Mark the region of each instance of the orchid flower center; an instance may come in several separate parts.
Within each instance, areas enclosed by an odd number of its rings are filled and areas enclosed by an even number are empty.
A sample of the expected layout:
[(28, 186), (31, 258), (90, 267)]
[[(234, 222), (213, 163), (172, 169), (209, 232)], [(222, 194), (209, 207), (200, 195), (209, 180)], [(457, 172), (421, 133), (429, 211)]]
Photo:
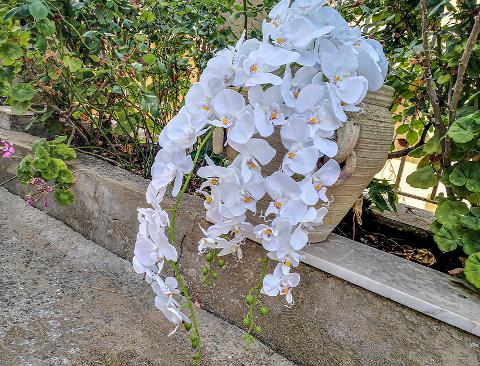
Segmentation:
[(205, 103), (202, 107), (202, 109), (206, 111), (210, 111), (210, 106), (206, 104)]
[(215, 186), (219, 184), (219, 179), (217, 178), (213, 178), (210, 180), (210, 184), (214, 185)]
[(242, 200), (244, 202), (242, 203), (248, 204), (252, 202), (253, 202), (253, 198), (251, 196), (247, 195), (245, 196), (244, 196)]
[(264, 232), (266, 236), (270, 237), (272, 234), (272, 230), (270, 228), (266, 228)]
[(246, 165), (250, 168), (248, 169), (255, 170), (259, 167), (258, 166), (253, 159), (251, 159), (247, 161)]
[(226, 127), (228, 127), (233, 123), (234, 119), (231, 115), (224, 115), (221, 120), (222, 125)]
[(284, 266), (291, 267), (291, 262), (288, 260), (286, 260), (284, 264), (286, 265)]
[(252, 64), (254, 65), (251, 65), (249, 69), (251, 74), (255, 74), (258, 70), (258, 65), (256, 64)]
[(340, 82), (342, 79), (343, 78), (339, 75), (337, 75), (334, 77), (334, 81), (336, 82)]
[(316, 183), (314, 186), (315, 190), (318, 192), (322, 189), (322, 185), (320, 183)]
[(295, 86), (292, 90), (292, 96), (296, 99), (297, 99), (300, 93), (301, 89), (301, 88), (297, 86), (296, 88)]
[(309, 118), (307, 124), (312, 125), (317, 125), (318, 123), (318, 118), (315, 116), (313, 116)]
[(284, 287), (282, 290), (282, 294), (284, 295), (288, 295), (290, 291), (290, 290), (288, 287)]
[(206, 199), (205, 199), (208, 204), (210, 204), (214, 201), (213, 200), (211, 196), (206, 196)]
[(276, 40), (276, 42), (280, 45), (282, 45), (286, 43), (286, 42), (285, 38), (280, 36), (281, 37), (277, 37)]
[(296, 154), (295, 152), (291, 151), (287, 154), (287, 155), (289, 159), (291, 159), (295, 158)]
[(354, 46), (358, 47), (362, 46), (361, 45), (360, 41), (356, 41), (354, 44)]
[(278, 209), (282, 207), (283, 205), (283, 203), (279, 201), (275, 201), (274, 205), (276, 209), (277, 208)]

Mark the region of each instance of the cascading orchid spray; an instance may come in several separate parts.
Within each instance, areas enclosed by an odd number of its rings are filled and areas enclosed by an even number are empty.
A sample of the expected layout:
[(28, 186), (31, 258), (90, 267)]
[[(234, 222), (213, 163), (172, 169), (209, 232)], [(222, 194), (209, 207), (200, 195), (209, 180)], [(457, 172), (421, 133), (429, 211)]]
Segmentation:
[[(292, 271), (302, 258), (299, 252), (308, 242), (308, 231), (321, 224), (328, 210), (328, 188), (338, 180), (342, 169), (334, 159), (338, 149), (334, 140), (336, 132), (348, 119), (346, 112), (360, 112), (359, 104), (369, 90), (378, 90), (382, 85), (388, 68), (381, 45), (375, 40), (362, 38), (359, 28), (351, 28), (336, 10), (317, 0), (283, 0), (276, 5), (262, 25), (263, 40), (240, 38), (235, 46), (220, 51), (208, 63), (198, 82), (191, 87), (185, 98), (185, 105), (163, 130), (159, 138), (160, 149), (152, 169), (152, 180), (147, 191), (147, 201), (153, 208), (139, 209), (140, 227), (135, 248), (133, 263), (136, 272), (143, 274), (156, 293), (155, 305), (177, 328), (183, 324), (187, 330), (193, 327), (192, 345), (195, 350), (194, 364), (198, 364), (201, 343), (194, 309), (184, 282), (176, 264), (178, 257), (174, 244), (174, 231), (176, 211), (193, 173), (201, 151), (216, 128), (226, 129), (227, 142), (238, 154), (231, 164), (226, 167), (216, 165), (208, 158), (208, 165), (198, 169), (197, 175), (205, 180), (199, 190), (205, 197), (206, 219), (214, 224), (203, 230), (205, 237), (199, 241), (199, 253), (207, 253), (207, 262), (212, 262), (214, 254), (220, 257), (232, 254), (240, 260), (247, 235), (258, 237), (267, 253), (262, 262), (262, 276), (246, 298), (249, 310), (244, 322), (247, 328), (246, 339), (250, 341), (251, 330), (261, 331), (253, 321), (253, 310), (259, 303), (259, 295), (285, 296), (287, 304), (293, 304), (293, 289), (300, 283), (300, 276)], [(277, 153), (264, 138), (272, 135), (276, 129), (280, 131), (281, 140), (286, 150), (280, 169), (269, 176), (262, 175), (262, 167), (270, 162)], [(246, 212), (256, 213), (256, 203), (267, 194), (272, 201), (262, 216), (266, 222), (255, 227), (246, 221)], [(160, 206), (171, 181), (173, 185), (172, 195), (177, 198), (169, 216)], [(173, 267), (175, 277), (161, 278), (165, 262)], [(200, 140), (194, 160), (186, 153)], [(272, 273), (268, 274), (268, 263), (272, 260), (278, 263)], [(179, 294), (184, 296), (189, 313), (185, 315)], [(238, 91), (238, 87), (248, 91), (248, 101)], [(265, 314), (268, 310), (261, 306), (260, 313)], [(318, 167), (320, 157), (324, 163)]]

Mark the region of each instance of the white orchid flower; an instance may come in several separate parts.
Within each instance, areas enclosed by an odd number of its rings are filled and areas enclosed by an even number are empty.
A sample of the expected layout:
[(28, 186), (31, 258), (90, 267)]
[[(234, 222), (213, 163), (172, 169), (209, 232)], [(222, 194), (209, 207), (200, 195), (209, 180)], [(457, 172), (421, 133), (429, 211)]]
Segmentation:
[(176, 261), (178, 257), (175, 247), (169, 244), (167, 238), (164, 234), (158, 233), (155, 241), (138, 233), (137, 240), (135, 245), (134, 254), (137, 263), (145, 268), (151, 268), (155, 267), (157, 263), (161, 263), (165, 260), (169, 260)]
[(282, 265), (282, 272), (285, 274), (289, 273), (292, 267), (298, 267), (301, 260), (305, 257), (294, 250), (289, 246), (284, 249), (271, 252), (267, 252), (267, 256), (271, 259), (281, 263)]
[(263, 281), (262, 293), (266, 294), (268, 296), (277, 296), (280, 294), (286, 296), (286, 300), (289, 305), (293, 303), (292, 289), (298, 285), (300, 280), (300, 275), (296, 273), (291, 273), (285, 274), (283, 271), (282, 265), (280, 262), (276, 267), (273, 274), (266, 275)]
[(159, 191), (175, 179), (172, 193), (173, 198), (177, 196), (181, 187), (183, 179), (183, 175), (189, 173), (193, 168), (193, 162), (190, 156), (186, 154), (185, 150), (179, 147), (169, 146), (169, 147), (162, 149), (157, 153), (154, 164), (151, 169), (152, 181), (153, 188), (158, 191)]
[(163, 129), (160, 134), (158, 142), (161, 147), (165, 148), (173, 146), (174, 147), (179, 147), (183, 149), (187, 149), (192, 147), (196, 141), (198, 137), (205, 133), (208, 129), (205, 129), (206, 123), (205, 118), (201, 119), (197, 119), (188, 113), (187, 109), (183, 107), (176, 116), (175, 115)]
[(285, 155), (282, 164), (282, 168), (283, 172), (291, 176), (295, 174), (306, 175), (310, 174), (315, 168), (320, 155), (318, 150), (315, 146), (311, 145), (305, 145), (301, 143), (296, 143), (291, 146), (288, 151)]
[(157, 190), (152, 182), (147, 186), (146, 199), (147, 203), (153, 206), (156, 210), (160, 211), (162, 210), (160, 206), (161, 202), (162, 202), (167, 189), (167, 186), (165, 186), (161, 187)]
[(316, 168), (317, 162), (320, 157), (319, 150), (314, 145), (299, 143), (293, 143), (290, 147), (284, 157), (282, 164), (282, 169), (286, 174), (290, 175), (299, 174), (304, 176), (309, 174)]
[(244, 86), (248, 87), (266, 84), (279, 85), (282, 83), (282, 78), (272, 73), (274, 71), (278, 69), (278, 66), (271, 66), (267, 64), (265, 60), (258, 55), (258, 51), (253, 51), (250, 55), (241, 61), (241, 63), (238, 68), (232, 83), (233, 86)]
[(328, 37), (333, 37), (336, 33), (345, 31), (349, 29), (349, 24), (341, 15), (337, 10), (331, 7), (327, 6), (321, 6), (323, 7), (318, 7), (313, 11), (311, 11), (306, 15), (311, 22), (319, 26), (331, 26), (335, 28)]
[(204, 191), (198, 191), (203, 194), (205, 198), (204, 202), (204, 206), (206, 210), (206, 217), (208, 221), (215, 223), (223, 221), (224, 215), (223, 205), (221, 201), (220, 193), (216, 185), (210, 186), (211, 190), (211, 194)]
[(282, 218), (290, 223), (290, 225), (295, 225), (300, 222), (304, 222), (314, 215), (314, 209), (309, 207), (302, 199), (302, 190), (300, 184), (284, 173), (280, 172), (276, 172), (265, 179), (267, 191), (268, 195), (274, 200), (269, 205), (265, 213), (265, 216), (272, 214)]
[(219, 245), (220, 246), (217, 247), (222, 249), (218, 254), (218, 256), (223, 256), (227, 255), (234, 254), (239, 261), (243, 259), (243, 253), (241, 247), (244, 244), (245, 238), (239, 237), (234, 237), (234, 238)]
[(223, 204), (226, 212), (225, 217), (231, 217), (243, 215), (248, 210), (254, 213), (256, 212), (256, 204), (264, 195), (266, 191), (264, 180), (260, 174), (253, 174), (248, 181), (244, 180), (239, 168), (232, 167), (235, 173), (226, 180), (219, 184), (218, 187)]
[(249, 88), (248, 94), (249, 102), (254, 108), (255, 127), (262, 137), (267, 137), (272, 135), (274, 131), (274, 126), (280, 126), (286, 123), (286, 119), (289, 109), (285, 106), (281, 91), (281, 86), (273, 86), (264, 91), (260, 86)]
[[(354, 42), (354, 48), (357, 53), (358, 65), (357, 73), (367, 79), (368, 83), (368, 90), (375, 91), (381, 88), (385, 80), (388, 65), (385, 58), (382, 47), (378, 41), (368, 39), (368, 40), (362, 38)], [(377, 52), (378, 48), (380, 48), (380, 52)]]
[(217, 94), (213, 102), (215, 114), (217, 119), (211, 122), (215, 126), (226, 128), (228, 129), (227, 135), (229, 140), (241, 144), (245, 143), (253, 136), (255, 129), (255, 125), (253, 115), (253, 110), (251, 106), (246, 106), (245, 100), (241, 94), (235, 91), (228, 89), (226, 89)]
[(158, 294), (155, 298), (155, 305), (163, 314), (170, 322), (176, 325), (175, 329), (169, 333), (169, 336), (173, 335), (180, 325), (186, 322), (191, 323), (187, 316), (180, 311), (180, 307), (177, 302), (172, 302), (171, 298)]
[(368, 82), (365, 77), (356, 75), (356, 70), (358, 66), (358, 60), (352, 46), (347, 44), (338, 49), (335, 54), (325, 52), (320, 56), (321, 65), (323, 73), (329, 80), (328, 86), (330, 95), (336, 116), (344, 123), (347, 119), (344, 112), (338, 110), (338, 104), (354, 105), (362, 101), (366, 94), (368, 89)]
[(267, 165), (272, 160), (276, 153), (276, 150), (271, 147), (266, 140), (253, 138), (244, 144), (237, 144), (233, 142), (229, 142), (229, 145), (234, 149), (240, 153), (232, 162), (232, 166), (239, 167), (243, 178), (245, 181), (249, 181), (254, 173), (261, 174), (260, 166)]
[(201, 120), (205, 120), (213, 117), (213, 99), (217, 93), (224, 89), (224, 80), (217, 77), (211, 77), (206, 80), (193, 84), (185, 96), (185, 107), (189, 113), (193, 116), (194, 119)]
[(320, 85), (312, 84), (313, 80), (322, 77), (317, 68), (305, 66), (296, 71), (293, 77), (289, 63), (286, 67), (283, 80), (281, 87), (281, 93), (284, 99), (286, 105), (292, 108), (299, 106), (299, 112), (305, 111), (311, 103), (311, 99), (313, 96), (314, 100), (319, 100), (323, 92), (320, 88)]
[(260, 224), (254, 227), (253, 233), (254, 233), (256, 238), (260, 239), (267, 242), (271, 240), (278, 235), (278, 231), (273, 227), (268, 225), (262, 224)]
[(233, 63), (234, 53), (227, 49), (225, 49), (217, 55), (209, 60), (205, 69), (200, 77), (200, 82), (205, 83), (212, 79), (220, 79), (223, 83), (223, 87), (231, 86), (235, 75), (235, 67)]
[(205, 237), (201, 238), (198, 243), (198, 249), (199, 253), (203, 253), (209, 248), (215, 249), (218, 248), (223, 248), (227, 244), (227, 240), (218, 236), (218, 232), (214, 229), (213, 230), (211, 225), (207, 231), (201, 227), (200, 228)]
[(340, 175), (341, 171), (340, 165), (335, 160), (331, 159), (326, 162), (319, 170), (312, 175), (306, 178), (301, 182), (302, 192), (302, 200), (309, 205), (314, 205), (320, 200), (328, 204), (329, 200), (326, 195), (327, 189), (337, 181)]
[(225, 180), (229, 180), (234, 179), (230, 177), (236, 172), (233, 169), (225, 167), (218, 166), (212, 163), (213, 164), (199, 168), (196, 175), (207, 180), (201, 184), (200, 188), (200, 192), (201, 191), (208, 187), (218, 186), (219, 184), (224, 182)]

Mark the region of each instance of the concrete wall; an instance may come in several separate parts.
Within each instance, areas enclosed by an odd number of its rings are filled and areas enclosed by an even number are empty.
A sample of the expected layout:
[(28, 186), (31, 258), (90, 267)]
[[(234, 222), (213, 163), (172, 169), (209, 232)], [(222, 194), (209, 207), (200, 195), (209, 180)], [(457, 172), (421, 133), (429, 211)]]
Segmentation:
[[(298, 268), (303, 280), (294, 293), (295, 306), (287, 309), (278, 298), (267, 298), (263, 301), (270, 309), (269, 315), (263, 320), (258, 320), (264, 330), (259, 339), (298, 364), (310, 366), (355, 365), (378, 366), (382, 365), (409, 366), (441, 365), (450, 366), (464, 365), (475, 366), (480, 364), (480, 343), (477, 337), (410, 309), (316, 269), (303, 264)], [(62, 208), (52, 205), (48, 210), (51, 215), (63, 221), (80, 233), (124, 258), (131, 258), (137, 229), (136, 212), (138, 206), (146, 207), (144, 195), (148, 181), (100, 161), (82, 156), (73, 165), (78, 179), (75, 189), (77, 197), (72, 207)], [(247, 310), (244, 298), (259, 276), (260, 268), (255, 259), (264, 255), (263, 248), (250, 241), (244, 247), (244, 260), (240, 263), (229, 257), (219, 279), (212, 287), (205, 288), (200, 284), (200, 272), (205, 260), (197, 254), (197, 242), (201, 235), (198, 225), (205, 225), (202, 202), (198, 197), (186, 196), (180, 208), (176, 235), (181, 254), (180, 265), (192, 292), (205, 309), (240, 326)], [(0, 138), (7, 138), (16, 145), (20, 153), (26, 153), (32, 141), (31, 136), (14, 132), (0, 131)], [(0, 163), (0, 182), (14, 173), (14, 162), (3, 159)], [(23, 188), (16, 184), (11, 184), (6, 187), (14, 193), (21, 193)], [(171, 203), (172, 199), (166, 198), (165, 205)]]

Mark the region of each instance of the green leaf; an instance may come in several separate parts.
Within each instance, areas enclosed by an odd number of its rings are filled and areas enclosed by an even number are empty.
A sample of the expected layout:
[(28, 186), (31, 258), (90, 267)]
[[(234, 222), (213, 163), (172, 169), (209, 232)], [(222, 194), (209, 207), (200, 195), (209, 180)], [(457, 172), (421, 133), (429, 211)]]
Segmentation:
[(34, 0), (29, 4), (28, 8), (29, 12), (36, 21), (42, 20), (46, 18), (47, 18), (49, 11), (48, 7), (41, 1), (39, 0)]
[(56, 179), (58, 175), (59, 171), (59, 169), (56, 163), (55, 163), (54, 159), (48, 159), (48, 165), (46, 169), (41, 170), (41, 174), (42, 178), (46, 181), (52, 181)]
[(458, 224), (463, 216), (465, 216), (469, 211), (468, 206), (464, 202), (458, 201), (445, 201), (436, 208), (435, 214), (438, 222), (444, 225), (451, 227)]
[(406, 135), (405, 138), (410, 145), (414, 145), (417, 141), (419, 136), (418, 137), (418, 132), (414, 130), (409, 130)]
[(451, 78), (451, 75), (449, 74), (445, 74), (438, 77), (437, 82), (440, 84), (444, 84), (448, 83)]
[(480, 251), (479, 253), (475, 253), (469, 256), (465, 262), (465, 264), (464, 273), (468, 281), (475, 286), (475, 287), (480, 288)]
[(428, 154), (437, 154), (441, 153), (441, 147), (439, 139), (437, 135), (435, 135), (427, 141), (423, 147), (423, 150)]
[(469, 162), (459, 163), (455, 165), (453, 170), (449, 177), (450, 182), (458, 186), (462, 186), (464, 185), (472, 192), (480, 192), (480, 162), (475, 161)]
[(463, 225), (468, 228), (472, 230), (480, 230), (480, 207), (472, 207), (467, 215), (463, 216), (460, 220), (462, 224)]
[(466, 143), (474, 139), (480, 132), (480, 126), (475, 121), (472, 114), (464, 117), (462, 117), (456, 120), (451, 126), (448, 131), (447, 135), (451, 138), (457, 143)]
[(448, 228), (444, 226), (438, 230), (438, 232), (434, 235), (434, 239), (438, 246), (441, 251), (445, 252), (449, 252), (455, 250), (457, 246), (462, 245), (461, 237), (461, 233), (453, 228)]
[(480, 231), (468, 231), (463, 234), (462, 239), (464, 252), (469, 255), (473, 254), (477, 252), (480, 252)]
[(31, 100), (28, 100), (23, 102), (19, 102), (15, 100), (12, 100), (10, 104), (11, 106), (12, 113), (19, 115), (22, 115), (28, 112), (31, 108)]
[(52, 156), (66, 161), (75, 159), (76, 157), (76, 153), (74, 149), (67, 146), (68, 145), (62, 144), (57, 144), (59, 145), (55, 145), (52, 149)]
[(398, 135), (399, 134), (404, 134), (408, 132), (410, 128), (410, 125), (408, 124), (403, 124), (399, 126), (396, 131)]
[(20, 182), (24, 184), (28, 183), (32, 177), (31, 171), (32, 169), (32, 163), (34, 159), (32, 155), (29, 154), (24, 157), (20, 163), (17, 168), (17, 177)]
[(0, 46), (0, 57), (4, 59), (11, 60), (15, 60), (21, 58), (23, 55), (23, 49), (18, 44), (10, 43), (6, 43), (1, 45)]
[(67, 206), (73, 203), (75, 196), (73, 191), (69, 189), (56, 189), (55, 192), (55, 197), (58, 203), (63, 206)]
[(64, 56), (62, 60), (65, 66), (68, 67), (71, 72), (74, 73), (80, 70), (83, 66), (83, 64), (81, 60), (75, 57), (73, 57), (66, 55), (68, 56)]
[(73, 182), (73, 174), (67, 169), (62, 169), (60, 170), (59, 171), (56, 180), (58, 183), (67, 184), (72, 184)]
[(31, 100), (35, 94), (35, 90), (31, 84), (27, 83), (19, 83), (19, 84), (12, 86), (12, 88), (9, 94), (10, 98), (14, 100), (19, 102), (23, 102)]
[(435, 234), (436, 233), (441, 229), (442, 225), (443, 224), (441, 224), (436, 220), (434, 220), (430, 226), (431, 231)]
[(44, 19), (42, 20), (37, 22), (35, 25), (39, 32), (46, 36), (50, 36), (54, 34), (56, 29), (54, 21), (48, 19)]
[(415, 188), (419, 188), (426, 189), (435, 186), (439, 182), (439, 178), (431, 166), (426, 166), (414, 172), (407, 177), (406, 180), (408, 184)]
[(152, 65), (154, 64), (156, 60), (156, 56), (153, 54), (150, 53), (143, 56), (143, 61), (148, 65)]

